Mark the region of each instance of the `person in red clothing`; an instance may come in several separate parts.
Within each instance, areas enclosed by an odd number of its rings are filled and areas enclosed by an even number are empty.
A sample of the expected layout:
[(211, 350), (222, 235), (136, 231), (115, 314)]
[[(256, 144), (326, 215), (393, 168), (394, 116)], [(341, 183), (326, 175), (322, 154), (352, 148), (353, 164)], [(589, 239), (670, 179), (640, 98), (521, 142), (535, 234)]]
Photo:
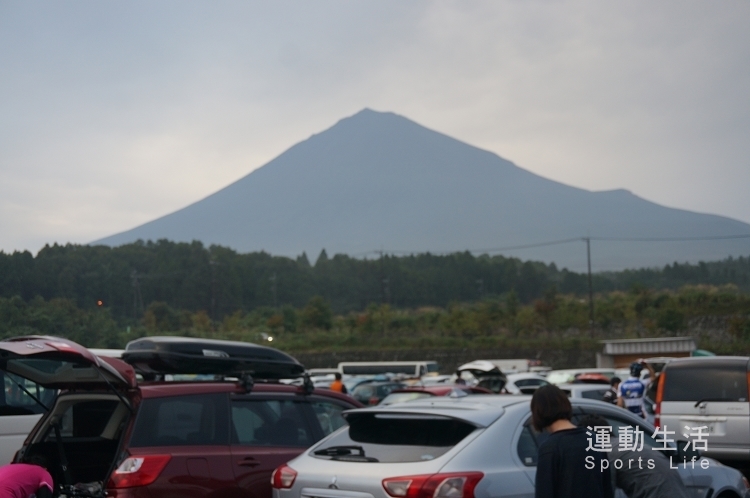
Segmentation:
[(29, 463), (13, 463), (0, 468), (0, 498), (51, 498), (53, 489), (53, 480), (50, 474), (43, 466)]
[(342, 377), (341, 373), (334, 373), (335, 380), (331, 383), (330, 388), (333, 391), (342, 393), (347, 394), (347, 390), (346, 386), (342, 383)]

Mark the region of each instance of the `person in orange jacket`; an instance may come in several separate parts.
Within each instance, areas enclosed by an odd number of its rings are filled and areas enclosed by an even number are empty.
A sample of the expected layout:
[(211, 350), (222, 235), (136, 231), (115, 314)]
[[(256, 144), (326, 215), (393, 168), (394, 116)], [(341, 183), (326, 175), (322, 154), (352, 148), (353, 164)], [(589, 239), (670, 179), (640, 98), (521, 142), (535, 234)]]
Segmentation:
[(334, 373), (335, 379), (330, 386), (331, 391), (339, 392), (344, 394), (348, 393), (346, 386), (342, 383), (342, 377), (341, 373)]

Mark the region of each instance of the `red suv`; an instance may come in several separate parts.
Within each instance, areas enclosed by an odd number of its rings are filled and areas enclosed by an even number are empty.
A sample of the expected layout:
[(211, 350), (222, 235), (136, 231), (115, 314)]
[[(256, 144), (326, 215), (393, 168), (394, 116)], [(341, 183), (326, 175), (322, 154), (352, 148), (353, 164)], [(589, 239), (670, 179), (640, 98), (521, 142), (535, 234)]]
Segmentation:
[[(277, 350), (246, 343), (178, 338), (145, 338), (129, 343), (121, 360), (96, 356), (82, 346), (62, 338), (31, 336), (0, 341), (0, 372), (21, 387), (26, 378), (43, 387), (61, 390), (59, 395), (16, 453), (15, 462), (43, 461), (53, 476), (60, 496), (171, 498), (203, 497), (228, 498), (271, 498), (271, 471), (346, 423), (340, 412), (363, 405), (344, 394), (314, 389), (308, 381), (301, 386), (281, 384), (275, 379), (300, 376), (305, 369), (293, 358)], [(190, 372), (192, 380), (163, 380), (170, 375), (177, 378)], [(235, 380), (198, 380), (215, 374)], [(137, 382), (136, 372), (146, 380)]]

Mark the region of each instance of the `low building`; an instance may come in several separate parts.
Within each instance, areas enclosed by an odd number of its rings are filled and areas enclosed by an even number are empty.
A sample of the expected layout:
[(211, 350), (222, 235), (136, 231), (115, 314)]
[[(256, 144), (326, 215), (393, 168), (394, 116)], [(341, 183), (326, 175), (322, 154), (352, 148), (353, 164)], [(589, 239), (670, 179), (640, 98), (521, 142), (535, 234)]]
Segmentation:
[(612, 340), (601, 341), (603, 348), (602, 352), (597, 353), (597, 368), (626, 368), (633, 362), (641, 358), (660, 357), (671, 357), (675, 358), (692, 356), (697, 349), (695, 341), (692, 337), (668, 337), (664, 338), (655, 338)]

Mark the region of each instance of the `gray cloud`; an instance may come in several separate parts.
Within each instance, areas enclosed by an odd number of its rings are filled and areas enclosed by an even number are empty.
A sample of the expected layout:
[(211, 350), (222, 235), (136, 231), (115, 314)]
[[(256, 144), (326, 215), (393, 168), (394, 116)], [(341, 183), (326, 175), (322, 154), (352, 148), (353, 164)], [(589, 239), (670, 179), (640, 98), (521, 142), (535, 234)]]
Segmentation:
[(616, 4), (587, 1), (547, 2), (229, 2), (78, 2), (0, 2), (0, 250), (38, 249), (47, 242), (87, 242), (136, 225), (175, 210), (218, 189), (263, 164), (293, 144), (364, 107), (397, 112), (434, 129), (495, 152), (540, 175), (590, 190), (626, 188), (645, 198), (671, 206), (726, 215), (750, 222), (750, 200), (745, 192), (750, 184), (750, 30), (750, 5), (746, 2), (631, 2)]

